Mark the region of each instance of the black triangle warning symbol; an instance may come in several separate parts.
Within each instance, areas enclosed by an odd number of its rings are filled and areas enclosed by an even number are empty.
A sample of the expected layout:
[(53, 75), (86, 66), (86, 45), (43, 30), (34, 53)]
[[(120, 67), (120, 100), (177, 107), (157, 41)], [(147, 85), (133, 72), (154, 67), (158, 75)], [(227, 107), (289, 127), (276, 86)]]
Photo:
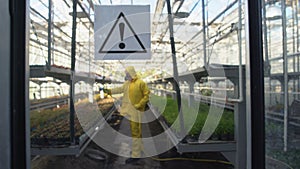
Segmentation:
[[(147, 51), (144, 46), (132, 27), (123, 13), (122, 11), (117, 18), (117, 19), (110, 30), (108, 35), (104, 41), (104, 42), (99, 50), (99, 53), (120, 53), (118, 54), (127, 53), (147, 53)], [(133, 34), (134, 38), (139, 46), (139, 50), (127, 49), (125, 43), (122, 42), (123, 38), (122, 37), (122, 33), (121, 31), (124, 31), (124, 28), (125, 24), (123, 23), (119, 23), (119, 22), (122, 17), (132, 34)], [(116, 27), (118, 24), (120, 29), (121, 38), (121, 42), (119, 44), (119, 50), (105, 50), (104, 48), (111, 37), (112, 33)]]

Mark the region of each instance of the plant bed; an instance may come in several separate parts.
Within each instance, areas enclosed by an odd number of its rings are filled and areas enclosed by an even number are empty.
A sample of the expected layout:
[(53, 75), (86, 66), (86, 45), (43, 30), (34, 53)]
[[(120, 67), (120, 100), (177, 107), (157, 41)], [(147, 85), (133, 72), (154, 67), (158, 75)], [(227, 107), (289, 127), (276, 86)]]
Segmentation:
[(46, 98), (36, 99), (34, 99), (30, 100), (30, 104), (32, 105), (41, 103), (46, 102), (54, 101), (65, 97), (68, 97), (68, 95), (64, 95), (60, 96), (54, 96)]
[(277, 104), (275, 105), (269, 106), (269, 111), (280, 113), (283, 113), (284, 105), (282, 104)]
[[(64, 105), (59, 108), (49, 109), (44, 110), (40, 111), (31, 111), (30, 114), (31, 143), (32, 147), (47, 146), (62, 146), (70, 144), (70, 113), (68, 105)], [(114, 105), (114, 100), (111, 98), (106, 98), (100, 99), (95, 103), (97, 104), (90, 103), (86, 98), (76, 103), (75, 104), (75, 115), (74, 119), (75, 139), (77, 145), (80, 141), (80, 137), (88, 130), (92, 127), (107, 113), (111, 110)]]
[[(170, 159), (175, 158), (179, 159), (177, 160), (166, 161), (160, 162), (161, 167), (159, 168), (165, 168), (169, 169), (178, 168), (190, 169), (188, 168), (194, 169), (198, 168), (209, 169), (232, 169), (235, 167), (229, 164), (223, 164), (216, 162), (215, 163), (212, 161), (227, 161), (227, 159), (219, 152), (204, 152), (182, 153), (178, 153), (177, 149), (174, 146), (173, 148), (165, 152), (158, 155), (157, 158), (166, 159)], [(164, 130), (161, 126), (158, 120), (155, 120), (149, 123), (148, 123), (150, 131), (152, 136), (155, 136), (159, 134), (164, 132)], [(213, 162), (199, 162), (192, 161), (199, 159), (206, 159)], [(183, 159), (188, 159), (186, 160)]]
[[(193, 140), (197, 140), (204, 125), (206, 121), (210, 107), (209, 105), (201, 103), (200, 104), (199, 108), (193, 107), (188, 106), (187, 101), (182, 99), (182, 106), (185, 128), (190, 128), (190, 130), (187, 137)], [(163, 99), (161, 96), (151, 95), (151, 102), (156, 108), (156, 104), (159, 111), (162, 111), (162, 115), (163, 116), (159, 117), (167, 123), (169, 127), (172, 125), (172, 129), (174, 129), (174, 131), (179, 133), (180, 127), (179, 121), (175, 121), (178, 116), (178, 112), (177, 105), (176, 101), (168, 97)], [(224, 111), (217, 127), (208, 140), (234, 141), (234, 115), (233, 111), (228, 110), (224, 108)], [(198, 111), (195, 121), (194, 117), (190, 117), (189, 111)], [(196, 122), (192, 125), (193, 120)], [(189, 127), (190, 124), (193, 127)]]

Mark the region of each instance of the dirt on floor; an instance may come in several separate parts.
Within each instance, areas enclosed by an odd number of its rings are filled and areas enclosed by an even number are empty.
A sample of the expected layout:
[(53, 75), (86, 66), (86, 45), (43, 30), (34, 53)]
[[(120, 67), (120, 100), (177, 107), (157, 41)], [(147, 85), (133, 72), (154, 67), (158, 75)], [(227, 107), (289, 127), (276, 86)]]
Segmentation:
[[(194, 161), (189, 159), (205, 159), (225, 161), (227, 160), (219, 153), (189, 153), (181, 154), (177, 153), (176, 149), (174, 148), (164, 153), (154, 157), (143, 158), (134, 164), (125, 164), (126, 158), (115, 155), (111, 153), (107, 152), (93, 142), (91, 142), (86, 149), (78, 157), (74, 156), (39, 156), (32, 159), (31, 166), (32, 169), (128, 169), (172, 169), (176, 168), (193, 169), (197, 169), (201, 168), (208, 169), (231, 169), (235, 168), (232, 165), (209, 161), (205, 162)], [(163, 129), (160, 125), (160, 123), (156, 120), (149, 123), (142, 125), (147, 125), (151, 132), (150, 132), (153, 136), (161, 133)], [(115, 128), (127, 135), (131, 132), (126, 134), (126, 131), (128, 132), (129, 122), (126, 118), (119, 120), (120, 124)], [(97, 151), (105, 153), (107, 159), (99, 158), (94, 157), (96, 156), (91, 156), (90, 151), (91, 149)], [(122, 127), (127, 129), (124, 131), (122, 131)], [(160, 159), (165, 159), (163, 161)]]

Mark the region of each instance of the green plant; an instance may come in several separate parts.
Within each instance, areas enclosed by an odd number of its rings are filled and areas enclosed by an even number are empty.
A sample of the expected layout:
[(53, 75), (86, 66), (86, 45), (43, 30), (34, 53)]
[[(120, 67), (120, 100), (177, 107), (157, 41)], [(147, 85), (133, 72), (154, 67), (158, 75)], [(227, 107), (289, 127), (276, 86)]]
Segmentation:
[(284, 105), (282, 104), (275, 104), (277, 105), (273, 105), (269, 107), (269, 110), (276, 112), (282, 112), (282, 111), (284, 107)]
[(202, 95), (207, 96), (211, 96), (213, 92), (211, 89), (203, 89), (200, 91)]
[[(210, 106), (206, 104), (201, 103), (199, 107), (189, 107), (187, 101), (183, 99), (182, 102), (182, 107), (184, 120), (185, 128), (190, 128), (189, 135), (195, 136), (199, 135), (204, 125), (207, 118), (208, 113), (210, 109)], [(177, 102), (171, 98), (167, 96), (165, 103), (165, 107), (163, 107), (161, 102), (163, 101), (162, 97), (153, 95), (155, 96), (151, 96), (152, 98), (151, 104), (152, 103), (155, 107), (155, 103), (156, 104), (162, 107), (158, 108), (163, 111), (162, 115), (168, 124), (173, 126), (172, 128), (176, 131), (180, 131), (180, 126), (179, 121), (175, 121), (178, 117), (178, 115)], [(212, 137), (216, 137), (219, 139), (226, 140), (230, 139), (232, 140), (234, 136), (234, 116), (233, 112), (225, 109), (223, 113), (222, 117), (217, 127), (214, 132)], [(197, 111), (197, 116), (195, 117), (190, 115), (192, 111)], [(193, 125), (191, 123), (195, 121)], [(196, 118), (196, 122), (195, 119), (194, 118)]]
[(279, 137), (283, 135), (283, 125), (280, 125), (270, 121), (266, 121), (265, 126), (265, 130), (266, 136), (272, 139), (273, 138)]

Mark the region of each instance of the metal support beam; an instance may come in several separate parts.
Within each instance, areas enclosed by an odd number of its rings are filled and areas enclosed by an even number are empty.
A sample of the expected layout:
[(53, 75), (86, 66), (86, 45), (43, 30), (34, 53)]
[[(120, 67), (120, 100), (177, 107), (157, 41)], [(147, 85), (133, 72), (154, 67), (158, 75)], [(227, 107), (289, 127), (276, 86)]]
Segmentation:
[[(244, 98), (242, 102), (238, 102), (234, 103), (234, 113), (235, 135), (235, 139), (237, 143), (236, 148), (237, 149), (235, 159), (235, 168), (238, 169), (242, 168), (246, 168), (246, 155), (247, 157), (246, 148), (246, 143), (247, 145), (246, 136), (247, 138), (246, 129), (246, 103)], [(233, 82), (235, 86), (235, 95), (238, 96), (240, 91), (238, 89), (242, 87), (242, 97), (245, 98), (245, 88), (246, 82), (244, 77), (243, 80), (242, 84), (239, 84), (239, 79), (233, 80)]]
[[(299, 43), (299, 37), (298, 39), (299, 35), (299, 28), (298, 30), (299, 26), (299, 22), (297, 18), (296, 20), (296, 38), (297, 36), (296, 45), (296, 49), (298, 53), (299, 51), (299, 46), (300, 48)], [(295, 16), (298, 16), (298, 1), (296, 1), (295, 8)], [(297, 56), (297, 72), (299, 72), (299, 64), (300, 66), (299, 58), (300, 56)], [(298, 82), (297, 80), (298, 87), (297, 87), (299, 91), (300, 87), (300, 80), (298, 76)], [(299, 99), (299, 95), (297, 95), (297, 99)]]
[(79, 0), (78, 4), (81, 9), (85, 14), (87, 18), (90, 22), (90, 24), (92, 24), (94, 28), (94, 24), (94, 23), (91, 18), (90, 13), (91, 12), (86, 11), (86, 10), (80, 1)]
[[(164, 27), (166, 28), (163, 28), (163, 30), (158, 41), (162, 41), (167, 33), (168, 29), (168, 27)], [(177, 12), (179, 10), (180, 6), (178, 6), (176, 10)], [(173, 17), (172, 10), (170, 12), (172, 15), (172, 19)], [(175, 2), (175, 0), (173, 3), (173, 7)], [(172, 20), (173, 24), (171, 25), (174, 25), (174, 20), (173, 22)], [(155, 29), (157, 28), (153, 29), (153, 30), (157, 30)], [(159, 42), (158, 47), (160, 44)], [(171, 2), (170, 5), (171, 7)], [(169, 20), (169, 17), (168, 18)]]
[(184, 122), (182, 111), (181, 108), (181, 97), (178, 78), (177, 62), (176, 59), (176, 53), (173, 28), (173, 17), (171, 7), (170, 0), (166, 0), (167, 4), (168, 16), (169, 23), (170, 41), (172, 54), (173, 68), (173, 72), (175, 88), (177, 96), (177, 102), (179, 114), (180, 122), (180, 130), (181, 138), (182, 140), (185, 135)]
[(49, 5), (48, 10), (49, 8), (48, 15), (48, 57), (47, 68), (50, 69), (51, 67), (51, 55), (52, 49), (51, 51), (52, 36), (51, 31), (52, 33), (51, 29), (52, 31), (52, 0), (47, 0), (49, 1)]
[[(10, 81), (10, 107), (11, 125), (10, 127), (11, 131), (10, 135), (11, 139), (11, 169), (30, 168), (30, 148), (29, 109), (29, 102), (28, 98), (29, 88), (29, 60), (28, 56), (29, 34), (29, 4), (28, 0), (19, 0), (18, 2), (14, 1), (10, 1), (10, 6), (5, 7), (10, 9), (11, 26), (10, 43), (11, 41), (10, 52), (11, 56), (10, 57), (10, 78), (4, 80)], [(4, 89), (8, 91), (8, 88)]]
[(65, 147), (57, 148), (31, 148), (31, 154), (34, 155), (56, 155), (54, 156), (63, 155), (75, 155), (80, 154), (80, 148), (77, 144), (76, 146)]
[(286, 4), (285, 0), (281, 0), (282, 19), (282, 38), (283, 46), (282, 44), (283, 56), (283, 60), (284, 60), (283, 64), (284, 82), (284, 122), (284, 151), (287, 151), (288, 138), (287, 134), (288, 130), (288, 105), (289, 107), (288, 101), (289, 103), (288, 96), (288, 66), (287, 47), (287, 41), (286, 22)]
[(77, 0), (73, 0), (73, 11), (72, 18), (73, 16), (72, 29), (72, 39), (71, 46), (72, 44), (71, 55), (71, 67), (70, 92), (70, 141), (73, 143), (75, 143), (75, 123), (74, 125), (75, 115), (74, 99), (75, 87), (74, 80), (75, 72), (76, 52), (76, 31), (77, 21), (76, 23), (77, 15)]
[(206, 25), (209, 26), (215, 22), (219, 17), (223, 16), (225, 12), (232, 8), (238, 1), (239, 0), (236, 0), (230, 4), (221, 12)]
[(202, 30), (203, 34), (203, 50), (204, 64), (205, 68), (207, 65), (207, 60), (206, 45), (206, 27), (205, 12), (206, 12), (205, 7), (205, 0), (202, 0), (202, 25), (203, 29), (202, 27), (203, 32)]
[(245, 16), (246, 47), (247, 52), (248, 56), (246, 58), (246, 75), (247, 83), (246, 81), (247, 105), (246, 103), (247, 109), (247, 157), (243, 157), (247, 159), (247, 169), (265, 169), (265, 124), (264, 89), (264, 75), (263, 58), (262, 29), (261, 0), (247, 0), (245, 4)]
[(182, 153), (189, 152), (235, 152), (236, 150), (236, 143), (234, 142), (212, 142), (210, 143), (192, 144), (183, 144), (179, 143), (177, 146), (177, 148), (178, 152)]

